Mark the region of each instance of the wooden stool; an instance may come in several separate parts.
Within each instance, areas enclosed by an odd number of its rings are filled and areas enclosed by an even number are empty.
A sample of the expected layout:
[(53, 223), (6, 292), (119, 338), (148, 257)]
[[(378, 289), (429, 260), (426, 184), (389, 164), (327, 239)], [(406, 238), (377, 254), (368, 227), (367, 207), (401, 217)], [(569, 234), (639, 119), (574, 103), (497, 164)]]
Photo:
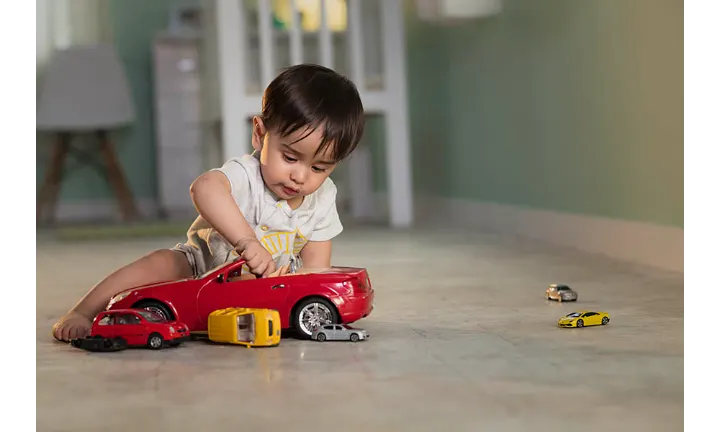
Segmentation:
[(54, 224), (55, 209), (63, 176), (63, 171), (66, 157), (70, 152), (79, 160), (96, 168), (101, 175), (106, 178), (114, 191), (122, 214), (123, 220), (127, 222), (136, 220), (138, 216), (133, 197), (120, 167), (111, 141), (108, 132), (104, 130), (100, 130), (95, 133), (99, 141), (103, 163), (99, 163), (93, 156), (71, 146), (72, 133), (63, 131), (58, 134), (58, 138), (54, 144), (50, 161), (38, 198), (37, 207), (37, 224), (41, 222), (45, 209), (48, 216), (46, 222), (50, 224)]

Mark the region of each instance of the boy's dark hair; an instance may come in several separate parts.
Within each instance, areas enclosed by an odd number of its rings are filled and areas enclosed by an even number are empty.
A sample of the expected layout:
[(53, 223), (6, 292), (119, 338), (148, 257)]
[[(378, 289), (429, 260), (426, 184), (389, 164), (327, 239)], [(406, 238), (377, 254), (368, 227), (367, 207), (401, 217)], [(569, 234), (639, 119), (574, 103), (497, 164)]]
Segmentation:
[(320, 126), (324, 128), (323, 138), (316, 154), (323, 152), (330, 144), (334, 145), (331, 152), (335, 163), (343, 160), (354, 151), (363, 134), (365, 119), (363, 106), (357, 88), (349, 79), (326, 67), (312, 64), (301, 64), (285, 68), (269, 85), (263, 94), (262, 118), (266, 127), (284, 136), (303, 128), (309, 127), (308, 135)]

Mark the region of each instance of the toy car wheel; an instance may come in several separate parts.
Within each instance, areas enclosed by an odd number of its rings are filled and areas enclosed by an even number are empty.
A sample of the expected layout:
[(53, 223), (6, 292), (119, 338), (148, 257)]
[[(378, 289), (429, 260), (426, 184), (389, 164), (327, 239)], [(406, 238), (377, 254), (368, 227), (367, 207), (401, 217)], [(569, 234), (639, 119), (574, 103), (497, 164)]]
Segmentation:
[(174, 320), (174, 317), (170, 309), (164, 304), (160, 302), (156, 301), (142, 301), (132, 307), (137, 308), (144, 309), (157, 314), (169, 321)]
[(292, 318), (292, 326), (298, 335), (302, 338), (308, 339), (316, 328), (322, 325), (329, 324), (335, 324), (339, 323), (338, 315), (331, 303), (323, 298), (314, 297), (304, 300), (298, 304)]
[(323, 333), (319, 333), (317, 336), (317, 340), (321, 342), (325, 341), (326, 339), (326, 335)]
[(121, 337), (118, 337), (114, 339), (115, 344), (118, 349), (124, 349), (128, 347), (127, 341), (125, 339)]
[(581, 328), (584, 326), (584, 321), (581, 319), (580, 318), (577, 322), (576, 327)]
[(161, 349), (163, 345), (163, 339), (161, 335), (157, 333), (153, 333), (149, 336), (148, 341), (148, 346), (152, 349)]
[(603, 317), (602, 320), (602, 325), (606, 325), (609, 321), (609, 318), (607, 317)]
[(357, 333), (353, 333), (352, 335), (351, 333), (350, 340), (353, 342), (357, 342), (359, 341), (359, 337)]

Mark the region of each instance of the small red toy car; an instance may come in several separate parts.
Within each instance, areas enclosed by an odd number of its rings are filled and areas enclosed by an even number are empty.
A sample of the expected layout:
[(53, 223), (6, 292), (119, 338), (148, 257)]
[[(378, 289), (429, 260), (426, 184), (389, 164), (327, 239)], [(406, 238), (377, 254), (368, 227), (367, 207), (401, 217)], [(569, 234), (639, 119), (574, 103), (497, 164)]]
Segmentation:
[(166, 346), (176, 346), (190, 338), (189, 328), (185, 324), (178, 322), (171, 322), (151, 311), (140, 309), (118, 309), (111, 311), (103, 311), (95, 317), (91, 330), (91, 335), (83, 339), (75, 339), (70, 342), (74, 346), (93, 351), (115, 351), (132, 346), (146, 346), (152, 349), (160, 349)]
[(274, 309), (279, 311), (282, 329), (293, 329), (300, 338), (309, 339), (315, 327), (324, 324), (351, 323), (368, 316), (373, 308), (374, 293), (366, 268), (334, 267), (315, 271), (294, 273), (264, 278), (243, 278), (242, 267), (246, 260), (239, 258), (234, 261), (209, 271), (199, 277), (146, 285), (124, 291), (111, 298), (107, 310), (126, 308), (143, 308), (154, 312), (170, 320), (178, 320), (188, 324), (191, 332), (206, 333), (208, 318), (213, 311), (233, 307)]

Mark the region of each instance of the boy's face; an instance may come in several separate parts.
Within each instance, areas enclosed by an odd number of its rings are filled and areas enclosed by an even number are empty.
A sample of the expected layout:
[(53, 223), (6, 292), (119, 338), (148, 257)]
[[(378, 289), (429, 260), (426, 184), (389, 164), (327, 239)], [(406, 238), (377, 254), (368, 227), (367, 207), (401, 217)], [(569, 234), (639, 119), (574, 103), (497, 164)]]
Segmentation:
[(276, 196), (287, 201), (293, 209), (302, 203), (303, 197), (316, 191), (333, 171), (336, 165), (331, 157), (331, 145), (321, 153), (315, 154), (320, 145), (322, 138), (322, 129), (317, 129), (299, 141), (297, 140), (308, 133), (302, 129), (284, 137), (266, 129), (261, 119), (254, 118), (252, 141), (253, 146), (260, 154), (261, 172), (266, 185)]

